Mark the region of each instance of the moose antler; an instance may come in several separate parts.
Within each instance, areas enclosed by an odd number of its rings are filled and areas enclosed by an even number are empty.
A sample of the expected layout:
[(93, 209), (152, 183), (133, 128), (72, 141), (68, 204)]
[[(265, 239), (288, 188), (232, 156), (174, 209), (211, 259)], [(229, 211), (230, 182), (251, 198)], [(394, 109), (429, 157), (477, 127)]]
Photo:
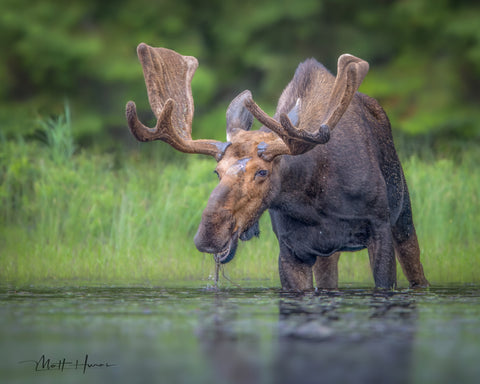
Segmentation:
[(138, 141), (145, 141), (162, 140), (181, 152), (211, 155), (218, 161), (223, 155), (226, 148), (229, 144), (213, 140), (192, 140), (191, 131), (194, 109), (193, 99), (191, 89), (191, 82), (198, 65), (197, 59), (190, 56), (183, 56), (171, 50), (163, 48), (154, 48), (142, 43), (137, 46), (137, 54), (142, 66), (150, 104), (153, 111), (158, 120), (155, 128), (148, 128), (140, 122), (137, 115), (135, 102), (131, 101), (126, 104), (126, 116), (129, 128)]
[[(289, 116), (284, 113), (280, 114), (278, 121), (268, 116), (250, 97), (245, 103), (246, 108), (264, 125), (278, 135), (284, 143), (276, 142), (264, 157), (272, 158), (282, 154), (298, 155), (307, 152), (317, 145), (326, 143), (330, 138), (330, 133), (337, 124), (347, 109), (352, 99), (369, 69), (368, 63), (347, 53), (338, 58), (337, 74), (327, 105), (326, 112), (320, 114), (319, 109), (314, 105), (300, 105), (302, 100), (298, 100), (295, 108), (304, 109), (303, 118), (298, 127), (293, 124)], [(318, 127), (316, 131), (306, 130), (311, 126)]]

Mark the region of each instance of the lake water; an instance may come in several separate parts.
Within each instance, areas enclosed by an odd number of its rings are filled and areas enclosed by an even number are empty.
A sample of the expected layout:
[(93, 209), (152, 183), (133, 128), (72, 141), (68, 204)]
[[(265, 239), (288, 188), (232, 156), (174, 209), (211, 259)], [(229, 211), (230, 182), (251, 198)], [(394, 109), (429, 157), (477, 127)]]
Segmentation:
[(205, 288), (200, 284), (183, 288), (98, 286), (52, 288), (0, 286), (0, 382), (5, 383), (194, 383), (216, 384), (221, 383), (296, 383), (480, 383), (480, 285), (435, 286), (425, 291), (400, 290), (394, 293), (380, 294), (369, 288), (346, 286), (335, 292), (319, 292), (302, 295), (285, 294), (274, 288), (226, 288), (216, 291)]

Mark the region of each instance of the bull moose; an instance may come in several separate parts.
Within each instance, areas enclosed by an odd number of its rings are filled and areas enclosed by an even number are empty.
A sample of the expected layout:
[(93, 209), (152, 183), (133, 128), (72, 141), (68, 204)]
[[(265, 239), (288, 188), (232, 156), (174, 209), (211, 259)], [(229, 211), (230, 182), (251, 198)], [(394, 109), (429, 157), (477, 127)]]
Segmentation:
[[(226, 111), (226, 142), (211, 140), (192, 140), (191, 131), (194, 109), (191, 82), (198, 65), (197, 59), (165, 48), (155, 48), (141, 43), (136, 50), (142, 66), (150, 104), (157, 121), (155, 128), (146, 127), (138, 120), (135, 103), (131, 101), (126, 105), (126, 116), (131, 133), (140, 141), (162, 140), (180, 152), (212, 155), (216, 160), (219, 183), (211, 193), (194, 240), (198, 251), (213, 254), (218, 263), (226, 263), (233, 259), (239, 239), (245, 241), (259, 235), (258, 220), (265, 211), (269, 210), (273, 229), (279, 242), (279, 271), (283, 290), (306, 291), (314, 288), (314, 279), (318, 288), (338, 288), (338, 263), (340, 252), (367, 249), (376, 288), (391, 289), (396, 287), (396, 255), (411, 288), (428, 286), (420, 259), (420, 251), (412, 217), (410, 199), (403, 171), (394, 146), (390, 123), (383, 109), (376, 100), (356, 91), (370, 68), (367, 62), (348, 54), (339, 57), (336, 77), (314, 59), (308, 59), (299, 65), (291, 81), (281, 95), (273, 119), (254, 102), (250, 91), (244, 91), (233, 100)], [(263, 125), (259, 130), (249, 131), (255, 118)]]

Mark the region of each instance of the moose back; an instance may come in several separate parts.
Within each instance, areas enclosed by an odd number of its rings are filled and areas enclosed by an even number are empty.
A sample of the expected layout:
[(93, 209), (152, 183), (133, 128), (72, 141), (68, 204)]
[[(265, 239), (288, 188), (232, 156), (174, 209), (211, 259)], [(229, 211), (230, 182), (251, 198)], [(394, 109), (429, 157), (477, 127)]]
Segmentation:
[[(367, 249), (376, 288), (393, 289), (396, 285), (396, 256), (411, 287), (428, 286), (420, 259), (420, 251), (412, 217), (410, 198), (402, 168), (394, 147), (389, 119), (377, 101), (357, 91), (369, 68), (368, 63), (347, 53), (339, 57), (336, 77), (314, 59), (309, 59), (299, 65), (293, 78), (281, 95), (273, 119), (254, 102), (250, 91), (244, 91), (232, 101), (227, 110), (226, 142), (211, 140), (192, 140), (191, 134), (194, 106), (190, 83), (199, 62), (193, 57), (184, 56), (166, 48), (154, 48), (142, 43), (136, 50), (143, 69), (150, 105), (158, 120), (154, 128), (145, 127), (138, 119), (135, 105), (131, 100), (126, 106), (126, 116), (131, 133), (140, 141), (162, 140), (181, 152), (211, 155), (217, 160), (218, 185), (211, 193), (194, 240), (199, 251), (213, 254), (218, 262), (226, 263), (233, 259), (239, 240), (246, 241), (259, 234), (258, 219), (268, 209), (279, 244), (279, 271), (282, 289), (301, 291), (314, 289), (314, 281), (318, 288), (336, 288), (338, 283), (338, 261), (340, 253)], [(250, 131), (255, 117), (263, 126), (258, 130)]]

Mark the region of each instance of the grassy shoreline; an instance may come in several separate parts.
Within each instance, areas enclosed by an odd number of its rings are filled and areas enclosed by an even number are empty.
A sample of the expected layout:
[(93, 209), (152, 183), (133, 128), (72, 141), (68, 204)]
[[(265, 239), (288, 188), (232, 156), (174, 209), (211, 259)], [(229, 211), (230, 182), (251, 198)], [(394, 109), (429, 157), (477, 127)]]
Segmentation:
[[(126, 153), (120, 161), (112, 155), (87, 152), (74, 153), (67, 120), (51, 122), (52, 127), (60, 131), (46, 143), (15, 141), (0, 141), (0, 280), (20, 283), (49, 281), (154, 282), (209, 281), (214, 270), (213, 257), (197, 252), (192, 240), (210, 192), (217, 183), (213, 174), (214, 162), (199, 156), (189, 156), (180, 163), (171, 162), (166, 156), (152, 154), (151, 149), (140, 149)], [(478, 187), (480, 183), (479, 156), (473, 148), (464, 152), (460, 160), (445, 159), (425, 160), (412, 156), (403, 161), (412, 200), (414, 217), (422, 251), (422, 259), (427, 277), (432, 283), (465, 282), (480, 282), (480, 208)], [(265, 281), (266, 286), (279, 286), (277, 266), (278, 245), (271, 229), (267, 213), (261, 218), (261, 237), (240, 245), (236, 258), (225, 267), (225, 273), (233, 282), (249, 280)], [(342, 255), (340, 263), (340, 284), (355, 283), (373, 285), (366, 252)], [(399, 286), (407, 286), (402, 271), (398, 268)], [(156, 143), (159, 152), (167, 149), (163, 144)]]

